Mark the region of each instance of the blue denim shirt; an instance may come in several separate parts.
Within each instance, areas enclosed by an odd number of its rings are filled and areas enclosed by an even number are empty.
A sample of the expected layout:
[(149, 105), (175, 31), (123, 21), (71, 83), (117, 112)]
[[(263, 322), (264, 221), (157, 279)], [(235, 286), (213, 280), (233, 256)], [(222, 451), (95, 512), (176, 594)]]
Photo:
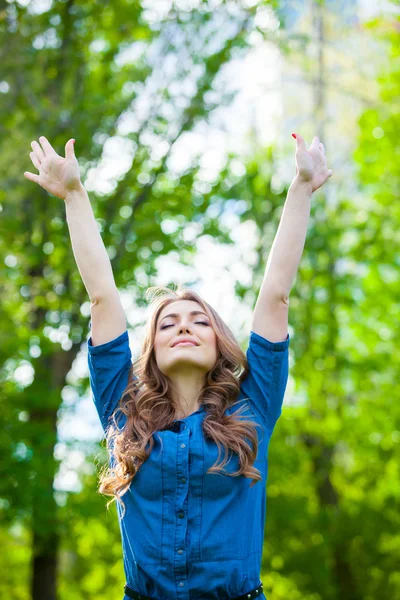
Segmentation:
[[(258, 454), (254, 466), (262, 473), (262, 480), (250, 487), (251, 479), (240, 476), (231, 477), (219, 474), (207, 474), (207, 470), (217, 461), (218, 449), (214, 442), (204, 438), (201, 426), (205, 413), (204, 407), (176, 422), (176, 431), (166, 430), (153, 433), (154, 446), (149, 458), (143, 463), (123, 498), (126, 510), (124, 518), (118, 502), (117, 509), (121, 533), (125, 575), (128, 586), (140, 593), (161, 600), (227, 600), (251, 591), (259, 585), (266, 513), (266, 485), (268, 474), (268, 445), (276, 422), (280, 415), (288, 377), (288, 357), (289, 335), (286, 340), (274, 343), (251, 331), (246, 352), (250, 373), (242, 383), (238, 398), (241, 402), (227, 409), (226, 414), (231, 414), (244, 405), (243, 419), (247, 416), (262, 426), (256, 428), (259, 442)], [(128, 373), (132, 362), (128, 335), (127, 330), (118, 337), (104, 344), (93, 347), (91, 337), (87, 340), (89, 373), (94, 402), (104, 430), (128, 382)], [(239, 468), (238, 456), (233, 454), (224, 469), (231, 473)], [(126, 417), (121, 414), (120, 427)], [(262, 593), (258, 600), (267, 598)]]

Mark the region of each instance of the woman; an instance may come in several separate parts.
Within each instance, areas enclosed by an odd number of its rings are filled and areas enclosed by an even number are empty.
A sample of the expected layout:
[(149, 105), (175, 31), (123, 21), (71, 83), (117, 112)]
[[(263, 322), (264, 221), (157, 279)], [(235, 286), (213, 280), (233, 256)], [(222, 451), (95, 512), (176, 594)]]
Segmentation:
[(148, 293), (156, 292), (139, 359), (132, 365), (126, 321), (112, 274), (111, 265), (97, 226), (86, 191), (81, 182), (72, 140), (67, 141), (65, 158), (58, 155), (44, 136), (32, 144), (31, 158), (40, 175), (25, 172), (25, 177), (64, 200), (75, 259), (91, 301), (91, 335), (87, 341), (90, 379), (95, 405), (107, 438), (109, 462), (101, 476), (100, 491), (116, 500), (121, 533), (126, 581), (124, 599), (241, 600), (258, 597), (265, 600), (260, 574), (265, 515), (269, 441), (280, 414), (288, 376), (288, 299), (304, 247), (312, 195), (333, 173), (328, 169), (323, 145), (316, 136), (308, 150), (302, 137), (297, 135), (296, 174), (290, 188), (254, 311), (247, 353), (243, 353), (230, 330), (212, 307), (192, 289), (149, 288)]

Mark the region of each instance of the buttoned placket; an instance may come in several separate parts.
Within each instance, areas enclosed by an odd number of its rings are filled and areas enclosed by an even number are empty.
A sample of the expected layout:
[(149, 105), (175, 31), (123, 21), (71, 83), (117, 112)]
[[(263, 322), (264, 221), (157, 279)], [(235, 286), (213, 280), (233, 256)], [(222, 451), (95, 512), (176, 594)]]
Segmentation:
[(189, 484), (188, 480), (189, 474), (189, 446), (190, 426), (185, 421), (180, 421), (180, 432), (177, 437), (177, 470), (176, 475), (177, 479), (176, 512), (176, 528), (175, 551), (174, 571), (177, 590), (177, 597), (183, 600), (189, 600), (189, 593), (187, 581), (187, 552), (186, 543), (188, 523), (187, 511), (188, 501), (188, 490)]

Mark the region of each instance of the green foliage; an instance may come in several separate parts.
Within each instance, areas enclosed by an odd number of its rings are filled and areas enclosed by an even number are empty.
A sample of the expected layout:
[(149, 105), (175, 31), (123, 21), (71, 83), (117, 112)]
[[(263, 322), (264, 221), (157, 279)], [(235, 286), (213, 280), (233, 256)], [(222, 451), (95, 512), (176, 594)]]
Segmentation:
[[(64, 525), (64, 529), (60, 551), (60, 597), (66, 600), (83, 600), (94, 597), (104, 600), (112, 599), (119, 600), (123, 594), (124, 575), (121, 554), (121, 540), (115, 504), (110, 505), (109, 510), (105, 508), (106, 500), (111, 499), (97, 494), (97, 475), (83, 475), (81, 479), (82, 485), (82, 492), (75, 494), (69, 494), (67, 502), (60, 510), (60, 520)], [(88, 460), (94, 460), (95, 456), (88, 456)]]

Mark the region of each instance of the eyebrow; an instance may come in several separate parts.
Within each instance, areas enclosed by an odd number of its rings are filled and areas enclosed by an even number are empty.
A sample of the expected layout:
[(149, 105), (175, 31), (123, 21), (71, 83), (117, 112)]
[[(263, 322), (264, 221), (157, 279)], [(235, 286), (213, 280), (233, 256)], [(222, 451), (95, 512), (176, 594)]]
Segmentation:
[[(189, 313), (189, 315), (196, 315), (203, 314), (208, 317), (208, 315), (202, 311), (194, 310)], [(160, 321), (160, 324), (165, 318), (170, 317), (177, 317), (180, 315), (176, 313), (170, 313), (162, 318)]]

